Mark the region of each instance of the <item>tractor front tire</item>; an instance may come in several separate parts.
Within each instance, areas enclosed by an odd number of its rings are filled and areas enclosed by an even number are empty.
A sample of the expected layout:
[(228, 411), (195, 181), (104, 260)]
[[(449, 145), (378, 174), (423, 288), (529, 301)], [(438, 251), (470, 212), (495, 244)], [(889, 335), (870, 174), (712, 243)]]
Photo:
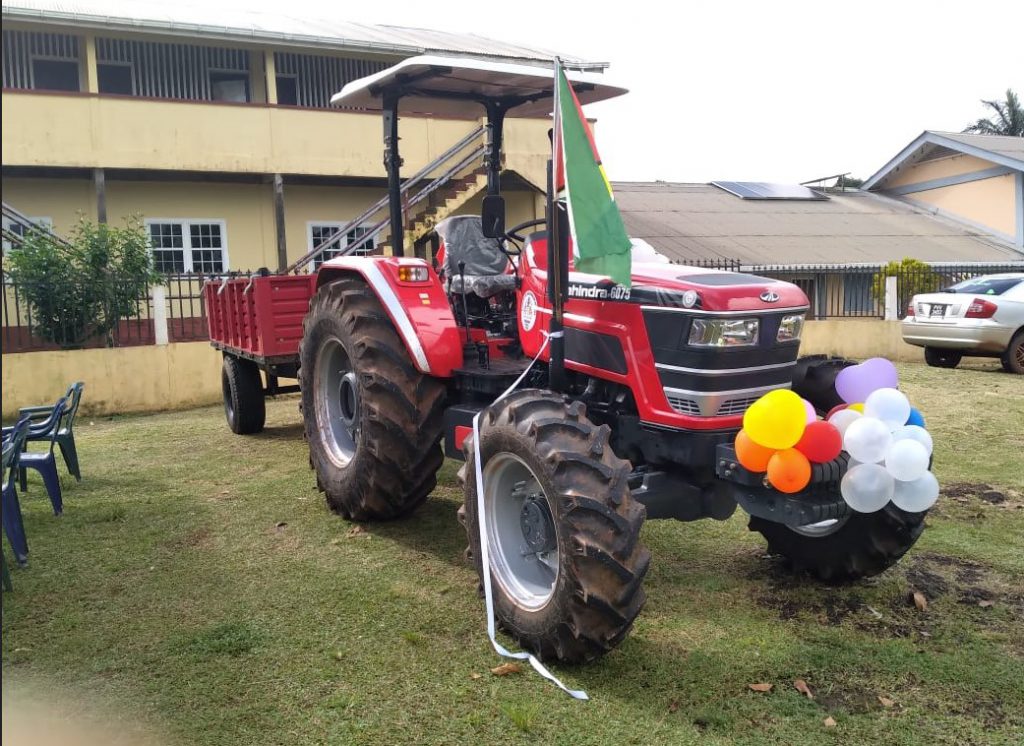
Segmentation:
[(890, 504), (879, 511), (867, 514), (851, 512), (832, 526), (792, 528), (780, 523), (754, 517), (750, 518), (749, 529), (761, 533), (768, 542), (768, 553), (783, 556), (794, 572), (811, 574), (828, 583), (841, 583), (879, 574), (895, 564), (915, 543), (923, 531), (925, 513), (908, 513)]
[(834, 407), (845, 403), (835, 391), (835, 379), (843, 369), (856, 364), (854, 361), (839, 357), (824, 355), (811, 355), (798, 358), (794, 368), (792, 390), (812, 404), (819, 413), (825, 414)]
[[(484, 532), (487, 537), (495, 614), (502, 627), (524, 647), (542, 658), (574, 663), (592, 660), (611, 650), (625, 638), (646, 600), (642, 585), (651, 554), (640, 542), (639, 533), (646, 516), (645, 508), (633, 499), (627, 484), (631, 464), (617, 457), (609, 444), (610, 429), (587, 420), (585, 406), (547, 391), (523, 389), (490, 406), (481, 414), (479, 451), (482, 469), (485, 511)], [(473, 440), (470, 436), (465, 444), (466, 462), (460, 475), (464, 482), (465, 501), (462, 512), (478, 577), (483, 578)]]
[(258, 368), (252, 361), (225, 355), (222, 368), (222, 392), (226, 419), (232, 432), (242, 435), (259, 433), (264, 429), (266, 414), (265, 401), (261, 376)]
[(299, 372), (305, 433), (310, 449), (310, 461), (329, 506), (343, 517), (358, 521), (394, 519), (408, 514), (421, 505), (436, 486), (436, 474), (444, 460), (439, 442), (442, 433), (445, 386), (416, 369), (383, 306), (366, 282), (353, 274), (322, 286), (312, 298), (304, 323)]

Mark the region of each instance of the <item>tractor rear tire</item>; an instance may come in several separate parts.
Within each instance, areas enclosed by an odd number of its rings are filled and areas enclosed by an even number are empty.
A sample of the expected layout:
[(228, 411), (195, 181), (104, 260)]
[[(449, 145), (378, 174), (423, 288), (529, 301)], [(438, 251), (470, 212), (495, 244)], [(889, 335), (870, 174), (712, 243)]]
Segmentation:
[(310, 461), (329, 506), (343, 517), (357, 521), (394, 519), (408, 514), (421, 505), (436, 486), (436, 473), (444, 461), (440, 444), (446, 388), (438, 381), (417, 371), (393, 324), (372, 289), (358, 276), (346, 276), (320, 288), (312, 299), (304, 323), (299, 372), (305, 433), (310, 449)]
[(962, 359), (962, 353), (956, 350), (931, 347), (924, 347), (924, 355), (927, 365), (934, 367), (951, 369), (956, 368)]
[(761, 533), (768, 542), (768, 553), (783, 556), (793, 571), (809, 573), (828, 583), (841, 583), (879, 574), (897, 562), (915, 543), (923, 531), (926, 512), (908, 513), (890, 504), (878, 512), (866, 514), (851, 511), (832, 528), (818, 531), (794, 529), (783, 524), (754, 517), (750, 518), (749, 529)]
[(261, 376), (258, 367), (252, 361), (225, 355), (222, 368), (222, 392), (226, 419), (232, 432), (242, 435), (259, 433), (264, 429), (266, 414), (265, 401)]
[[(483, 410), (480, 425), (480, 453), (487, 513), (485, 519), (495, 613), (500, 625), (525, 648), (542, 658), (574, 663), (589, 661), (609, 652), (626, 637), (646, 600), (642, 585), (651, 554), (640, 542), (639, 532), (647, 514), (644, 507), (633, 499), (627, 484), (631, 464), (616, 456), (609, 444), (610, 428), (587, 420), (585, 406), (548, 391), (523, 389)], [(465, 443), (466, 463), (461, 472), (466, 498), (460, 514), (466, 526), (472, 559), (482, 580), (473, 437)], [(536, 550), (547, 537), (544, 551)]]

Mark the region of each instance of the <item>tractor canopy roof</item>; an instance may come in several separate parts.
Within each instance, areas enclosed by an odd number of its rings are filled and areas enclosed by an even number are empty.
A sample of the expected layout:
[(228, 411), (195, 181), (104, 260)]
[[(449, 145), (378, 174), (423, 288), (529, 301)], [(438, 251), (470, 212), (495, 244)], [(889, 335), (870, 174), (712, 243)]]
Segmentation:
[[(553, 83), (553, 66), (546, 67), (468, 58), (425, 55), (406, 59), (383, 71), (348, 83), (330, 99), (332, 104), (359, 109), (379, 110), (384, 108), (384, 96), (389, 93), (399, 95), (399, 112), (475, 118), (481, 115), (480, 105), (499, 102), (514, 117), (542, 117), (550, 114)], [(600, 75), (567, 70), (567, 76), (582, 105), (623, 95), (628, 90), (607, 83)]]

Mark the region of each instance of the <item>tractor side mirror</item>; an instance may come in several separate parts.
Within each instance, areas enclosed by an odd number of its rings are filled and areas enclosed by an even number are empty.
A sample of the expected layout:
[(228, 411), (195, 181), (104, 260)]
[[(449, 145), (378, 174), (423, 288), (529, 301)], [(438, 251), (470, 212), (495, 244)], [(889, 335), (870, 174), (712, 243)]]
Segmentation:
[(483, 198), (481, 214), (483, 235), (488, 238), (503, 238), (505, 234), (505, 216), (506, 210), (504, 198), (500, 195), (488, 195)]

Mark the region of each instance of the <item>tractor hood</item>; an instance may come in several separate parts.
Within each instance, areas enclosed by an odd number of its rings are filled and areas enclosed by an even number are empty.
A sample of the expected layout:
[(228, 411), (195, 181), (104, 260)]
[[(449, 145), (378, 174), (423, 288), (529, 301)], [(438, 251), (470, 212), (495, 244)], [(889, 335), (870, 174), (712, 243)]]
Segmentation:
[[(607, 277), (577, 271), (570, 265), (568, 299), (622, 301), (644, 305), (691, 309), (695, 312), (725, 312), (744, 311), (767, 312), (795, 309), (804, 311), (810, 303), (800, 288), (791, 283), (741, 272), (734, 272), (670, 263), (660, 256), (661, 261), (649, 261), (650, 253), (636, 247), (632, 266), (632, 287), (626, 288), (617, 284)], [(535, 269), (546, 271), (547, 255), (546, 236), (542, 233), (535, 233), (529, 237), (524, 250), (526, 261)]]

